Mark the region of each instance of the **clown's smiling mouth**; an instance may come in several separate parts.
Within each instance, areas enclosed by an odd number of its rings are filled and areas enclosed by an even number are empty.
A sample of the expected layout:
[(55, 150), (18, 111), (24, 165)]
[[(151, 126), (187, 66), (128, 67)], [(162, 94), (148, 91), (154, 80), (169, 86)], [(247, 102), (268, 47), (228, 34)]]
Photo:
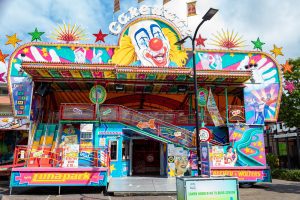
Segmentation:
[(154, 63), (155, 65), (160, 66), (165, 66), (167, 64), (166, 51), (166, 47), (163, 47), (163, 49), (157, 53), (152, 51), (153, 52), (147, 52), (145, 55), (146, 57), (151, 59)]

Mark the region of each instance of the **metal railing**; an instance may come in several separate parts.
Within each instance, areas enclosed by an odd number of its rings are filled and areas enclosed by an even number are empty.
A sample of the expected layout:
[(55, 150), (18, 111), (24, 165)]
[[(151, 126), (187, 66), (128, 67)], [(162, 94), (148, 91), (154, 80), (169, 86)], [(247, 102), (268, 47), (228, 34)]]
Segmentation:
[(175, 143), (183, 145), (187, 147), (192, 147), (193, 136), (193, 132), (183, 128), (174, 125), (156, 118), (150, 115), (145, 114), (141, 112), (136, 111), (120, 105), (102, 105), (100, 108), (100, 113), (101, 121), (114, 122), (120, 122), (129, 125), (138, 129), (142, 131), (145, 131), (155, 136), (163, 138)]
[[(22, 165), (22, 163), (24, 167), (62, 167), (65, 160), (66, 156), (65, 152), (67, 147), (62, 147), (51, 150), (51, 147), (43, 146), (33, 147), (35, 146), (18, 145), (20, 146), (16, 146), (14, 153), (13, 167)], [(79, 159), (86, 160), (91, 163), (90, 167), (110, 167), (110, 162), (109, 151), (107, 147), (105, 148), (80, 147), (78, 155), (73, 155)], [(86, 157), (80, 155), (80, 152), (89, 152), (93, 156)]]

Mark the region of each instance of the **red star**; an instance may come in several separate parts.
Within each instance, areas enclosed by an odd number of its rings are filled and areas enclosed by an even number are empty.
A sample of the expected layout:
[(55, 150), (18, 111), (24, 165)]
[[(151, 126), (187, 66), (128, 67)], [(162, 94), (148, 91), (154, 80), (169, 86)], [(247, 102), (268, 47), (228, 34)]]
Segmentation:
[(200, 34), (199, 35), (199, 36), (200, 37), (196, 38), (196, 46), (200, 46), (198, 45), (203, 46), (205, 47), (204, 41), (208, 40), (206, 39), (208, 38), (202, 38)]
[(99, 41), (105, 42), (104, 39), (108, 34), (106, 34), (102, 33), (101, 28), (97, 34), (93, 34), (96, 38), (95, 43)]
[(4, 63), (5, 63), (5, 58), (9, 55), (7, 54), (3, 54), (1, 50), (0, 51), (0, 61)]
[(4, 78), (5, 72), (1, 73), (0, 74), (0, 82), (4, 82), (5, 84), (6, 80)]

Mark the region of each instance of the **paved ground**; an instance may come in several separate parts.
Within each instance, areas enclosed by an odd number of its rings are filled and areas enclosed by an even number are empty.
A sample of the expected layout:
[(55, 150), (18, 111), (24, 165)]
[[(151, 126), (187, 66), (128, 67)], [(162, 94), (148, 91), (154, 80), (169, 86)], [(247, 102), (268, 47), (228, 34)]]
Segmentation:
[[(75, 199), (84, 200), (172, 200), (176, 199), (176, 195), (152, 196), (105, 196), (96, 189), (98, 188), (62, 188), (62, 195), (57, 195), (57, 188), (35, 188), (30, 190), (22, 191), (21, 190), (15, 191), (14, 195), (9, 196), (8, 191), (7, 182), (0, 182), (0, 197), (3, 193), (2, 200), (10, 199), (15, 200), (38, 200), (42, 199), (47, 200), (58, 199), (77, 200)], [(278, 180), (273, 180), (273, 184), (259, 184), (251, 188), (240, 188), (240, 200), (266, 200), (270, 199), (275, 200), (287, 199), (292, 200), (300, 200), (300, 182), (294, 182)]]

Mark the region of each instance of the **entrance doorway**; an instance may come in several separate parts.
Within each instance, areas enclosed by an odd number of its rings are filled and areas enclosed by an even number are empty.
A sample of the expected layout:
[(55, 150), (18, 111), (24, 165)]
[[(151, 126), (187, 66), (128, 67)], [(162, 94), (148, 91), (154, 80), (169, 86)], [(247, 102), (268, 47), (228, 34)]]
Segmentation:
[(132, 155), (132, 174), (135, 175), (140, 175), (159, 176), (160, 174), (160, 143), (154, 140), (136, 139), (137, 140), (133, 140)]

